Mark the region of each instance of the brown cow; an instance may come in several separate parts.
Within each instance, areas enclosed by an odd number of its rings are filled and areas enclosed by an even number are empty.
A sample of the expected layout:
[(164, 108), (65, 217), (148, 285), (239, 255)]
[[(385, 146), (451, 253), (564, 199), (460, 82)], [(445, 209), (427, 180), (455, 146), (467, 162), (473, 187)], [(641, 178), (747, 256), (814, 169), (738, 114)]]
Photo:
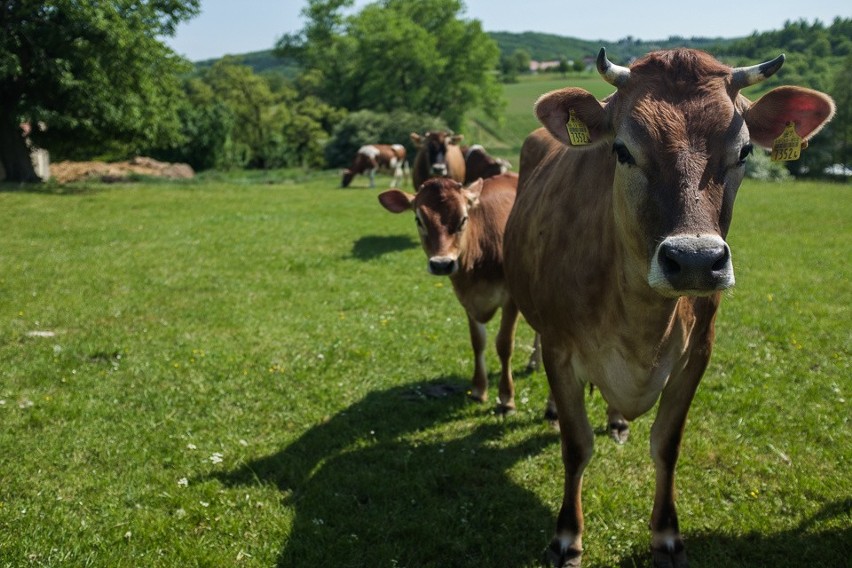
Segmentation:
[[(522, 182), (504, 234), (505, 267), (509, 289), (524, 316), (541, 335), (544, 365), (558, 412), (565, 472), (563, 501), (548, 554), (555, 566), (581, 566), (583, 516), (580, 496), (583, 472), (592, 455), (594, 434), (584, 407), (584, 383), (595, 385), (611, 407), (630, 420), (647, 412), (660, 400), (649, 443), (656, 470), (656, 490), (650, 524), (652, 552), (656, 566), (687, 566), (674, 503), (674, 472), (688, 409), (710, 357), (714, 339), (714, 322), (722, 291), (734, 286), (734, 272), (726, 236), (731, 222), (734, 200), (753, 144), (768, 148), (790, 122), (803, 139), (811, 138), (834, 114), (834, 102), (822, 93), (794, 86), (777, 87), (753, 103), (738, 93), (744, 87), (760, 82), (780, 69), (785, 57), (748, 68), (730, 69), (703, 52), (687, 49), (651, 53), (627, 68), (611, 64), (601, 49), (597, 63), (599, 71), (618, 91), (601, 103), (583, 89), (567, 88), (542, 95), (534, 110), (549, 134), (537, 131), (529, 145), (532, 156), (521, 155)], [(566, 126), (572, 114), (588, 128), (589, 146), (572, 147)]]
[(511, 168), (511, 164), (507, 160), (493, 157), (487, 153), (483, 146), (476, 144), (469, 147), (460, 147), (465, 160), (465, 177), (464, 184), (467, 185), (479, 178), (486, 178), (505, 173)]
[(392, 173), (393, 177), (390, 187), (398, 187), (408, 173), (408, 165), (406, 161), (406, 152), (405, 147), (399, 144), (388, 145), (384, 144), (363, 145), (357, 152), (349, 169), (343, 171), (341, 187), (345, 188), (349, 186), (354, 176), (369, 171), (370, 188), (375, 187), (375, 174), (378, 170)]
[(428, 179), (434, 177), (447, 177), (461, 183), (465, 181), (465, 161), (458, 143), (463, 139), (463, 135), (455, 135), (450, 131), (442, 131), (438, 132), (427, 132), (422, 136), (416, 133), (411, 133), (411, 139), (417, 147), (417, 151), (412, 168), (412, 180), (415, 191)]
[[(506, 289), (502, 264), (502, 240), (505, 223), (514, 202), (518, 178), (516, 174), (508, 173), (483, 180), (479, 179), (466, 188), (457, 182), (446, 178), (428, 179), (415, 195), (396, 190), (389, 190), (379, 194), (379, 200), (386, 209), (394, 213), (413, 210), (423, 248), (428, 258), (427, 268), (432, 275), (449, 276), (456, 296), (467, 314), (475, 364), (471, 397), (478, 401), (486, 401), (488, 380), (485, 364), (486, 326), (498, 309), (503, 308), (496, 345), (501, 364), (498, 410), (503, 414), (515, 409), (511, 362), (518, 311)], [(534, 352), (529, 363), (534, 366), (538, 355)]]

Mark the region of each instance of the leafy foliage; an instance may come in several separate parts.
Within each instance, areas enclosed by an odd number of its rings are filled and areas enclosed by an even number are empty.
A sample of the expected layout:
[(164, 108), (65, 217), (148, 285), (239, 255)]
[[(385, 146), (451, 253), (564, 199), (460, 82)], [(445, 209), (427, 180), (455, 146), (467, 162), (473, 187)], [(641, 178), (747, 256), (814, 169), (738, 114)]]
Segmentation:
[(186, 144), (153, 150), (149, 153), (162, 158), (181, 158), (197, 169), (217, 168), (222, 169), (249, 167), (263, 169), (295, 166), (324, 167), (323, 147), (333, 126), (343, 114), (313, 95), (298, 91), (294, 86), (271, 77), (261, 76), (235, 58), (224, 58), (185, 82), (187, 102), (181, 113)]
[(346, 108), (352, 111), (366, 109), (383, 112), (402, 110), (442, 117), (451, 127), (458, 129), (467, 110), (480, 107), (495, 116), (500, 107), (500, 88), (493, 73), (498, 61), (498, 49), (476, 20), (468, 21), (460, 19), (463, 5), (459, 0), (425, 0), (415, 3), (398, 0), (382, 0), (368, 5), (355, 15), (344, 18), (338, 10), (351, 5), (351, 1), (331, 0), (311, 0), (304, 12), (308, 22), (300, 34), (286, 36), (279, 42), (278, 53), (295, 57), (304, 68), (318, 72), (321, 78), (318, 95), (333, 106)]
[[(37, 2), (15, 0), (4, 3), (0, 11), (0, 106), (3, 110), (0, 129), (14, 136), (20, 122), (45, 123), (46, 129), (33, 129), (33, 142), (51, 151), (55, 157), (90, 157), (94, 154), (124, 155), (142, 146), (167, 143), (180, 138), (179, 102), (181, 95), (178, 73), (188, 69), (186, 62), (173, 53), (159, 38), (173, 33), (177, 24), (197, 13), (200, 0), (116, 0), (109, 2), (80, 2), (72, 0), (53, 0)], [(8, 171), (9, 157), (5, 149), (1, 154)]]

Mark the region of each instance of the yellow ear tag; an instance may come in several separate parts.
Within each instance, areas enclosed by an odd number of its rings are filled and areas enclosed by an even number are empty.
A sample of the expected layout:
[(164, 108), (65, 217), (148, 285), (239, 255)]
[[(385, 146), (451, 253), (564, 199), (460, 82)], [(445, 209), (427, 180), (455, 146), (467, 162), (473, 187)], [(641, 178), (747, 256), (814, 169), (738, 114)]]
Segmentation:
[(576, 118), (574, 110), (571, 110), (569, 116), (569, 121), (566, 125), (571, 145), (576, 146), (589, 145), (591, 142), (590, 134), (587, 126), (583, 122)]
[(795, 131), (795, 124), (792, 122), (788, 122), (784, 130), (779, 137), (774, 140), (771, 152), (771, 161), (794, 161), (800, 159), (801, 149), (804, 147), (802, 139)]

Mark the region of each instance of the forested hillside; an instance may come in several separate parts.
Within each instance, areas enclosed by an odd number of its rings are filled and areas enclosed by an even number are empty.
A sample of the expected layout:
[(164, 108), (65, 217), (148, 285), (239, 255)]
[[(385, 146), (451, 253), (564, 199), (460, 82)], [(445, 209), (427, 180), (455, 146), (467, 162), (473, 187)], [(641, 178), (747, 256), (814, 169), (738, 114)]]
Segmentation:
[(519, 50), (526, 51), (533, 60), (558, 60), (563, 57), (570, 60), (581, 60), (586, 57), (594, 57), (601, 47), (606, 47), (608, 54), (613, 61), (625, 62), (651, 51), (676, 47), (689, 47), (714, 51), (720, 46), (728, 45), (737, 40), (720, 38), (686, 38), (674, 36), (664, 40), (646, 40), (630, 37), (614, 40), (596, 40), (592, 41), (556, 35), (533, 32), (516, 33), (506, 32), (489, 32), (489, 36), (496, 41), (503, 56), (509, 56)]

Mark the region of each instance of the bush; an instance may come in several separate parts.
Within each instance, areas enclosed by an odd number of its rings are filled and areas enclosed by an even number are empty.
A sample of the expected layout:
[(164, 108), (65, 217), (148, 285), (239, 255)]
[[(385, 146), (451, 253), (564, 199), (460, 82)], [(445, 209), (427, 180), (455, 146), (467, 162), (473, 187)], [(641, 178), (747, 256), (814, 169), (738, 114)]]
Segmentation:
[(764, 181), (782, 181), (791, 179), (792, 175), (788, 171), (783, 162), (773, 162), (768, 152), (762, 149), (756, 147), (753, 153), (746, 162), (745, 176), (749, 178)]
[(410, 132), (422, 133), (429, 130), (447, 130), (447, 125), (443, 120), (431, 116), (400, 111), (391, 113), (379, 113), (367, 110), (350, 113), (335, 127), (330, 140), (325, 149), (325, 157), (329, 167), (348, 167), (357, 150), (363, 145), (376, 143), (401, 144), (406, 147), (409, 162), (412, 161), (416, 149), (410, 139)]

